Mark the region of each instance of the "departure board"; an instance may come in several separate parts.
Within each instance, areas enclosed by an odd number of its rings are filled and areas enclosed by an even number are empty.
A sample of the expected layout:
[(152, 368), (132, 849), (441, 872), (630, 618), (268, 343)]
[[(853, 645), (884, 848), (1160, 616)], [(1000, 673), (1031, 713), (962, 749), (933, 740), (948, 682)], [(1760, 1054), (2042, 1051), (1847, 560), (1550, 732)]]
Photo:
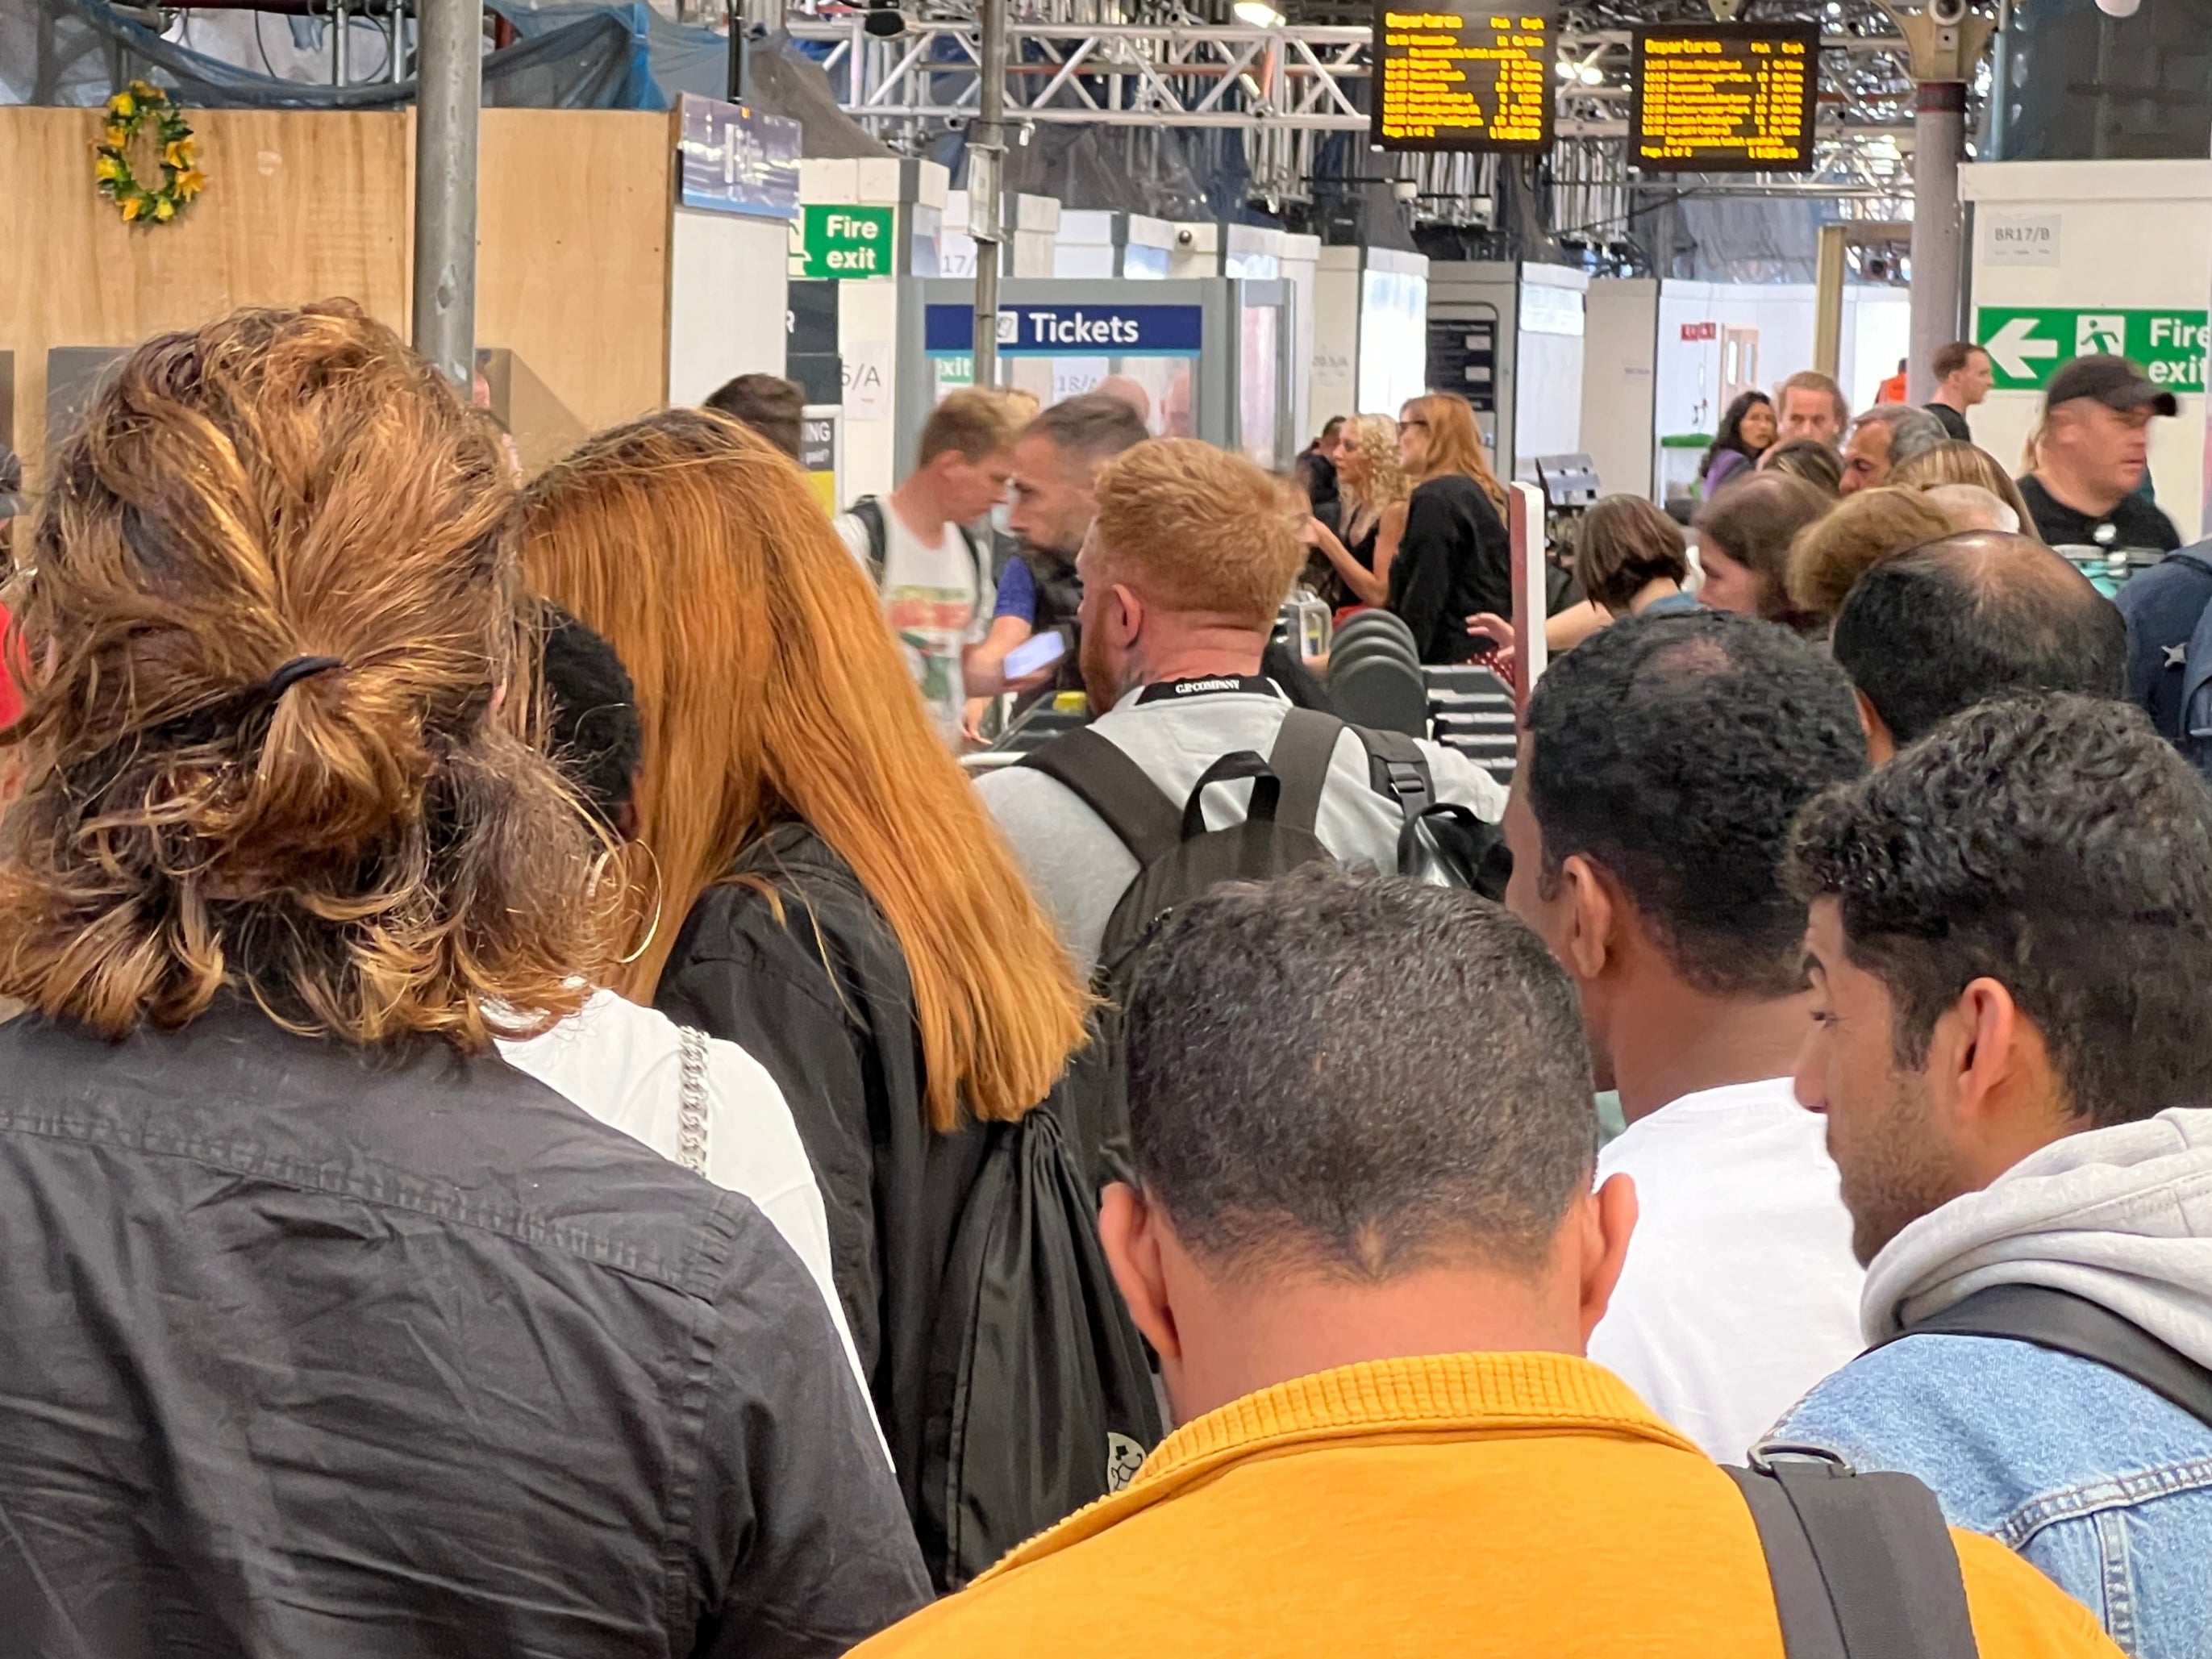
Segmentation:
[(1812, 171), (1820, 35), (1817, 24), (1714, 24), (1651, 26), (1634, 31), (1631, 161), (1644, 172)]
[(1552, 88), (1557, 32), (1552, 16), (1539, 11), (1415, 10), (1379, 3), (1376, 19), (1370, 139), (1377, 148), (1392, 150), (1518, 151), (1547, 148), (1553, 138)]

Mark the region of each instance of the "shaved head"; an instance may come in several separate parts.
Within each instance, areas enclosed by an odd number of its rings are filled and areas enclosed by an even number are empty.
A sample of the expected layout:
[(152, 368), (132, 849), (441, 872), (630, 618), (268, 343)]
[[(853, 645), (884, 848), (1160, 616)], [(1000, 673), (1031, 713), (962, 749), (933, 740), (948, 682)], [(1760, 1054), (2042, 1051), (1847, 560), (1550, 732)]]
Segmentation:
[(1951, 715), (1997, 696), (2063, 691), (2118, 698), (2125, 691), (2126, 633), (2119, 611), (2067, 560), (2028, 537), (1984, 530), (1950, 536), (1892, 559), (1872, 569), (1853, 587), (1835, 623), (1833, 653), (1897, 746), (1914, 742)]

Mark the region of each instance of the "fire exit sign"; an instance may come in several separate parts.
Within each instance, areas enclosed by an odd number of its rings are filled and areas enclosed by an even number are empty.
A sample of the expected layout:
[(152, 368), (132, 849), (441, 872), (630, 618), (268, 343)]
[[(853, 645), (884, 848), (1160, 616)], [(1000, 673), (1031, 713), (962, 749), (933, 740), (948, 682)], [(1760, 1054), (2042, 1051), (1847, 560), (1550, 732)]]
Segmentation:
[(805, 204), (797, 228), (800, 245), (791, 276), (814, 279), (854, 279), (891, 276), (896, 273), (893, 257), (895, 211), (893, 208)]
[(2060, 366), (2078, 356), (2104, 352), (2127, 357), (2137, 364), (2153, 383), (2180, 394), (2204, 392), (2208, 314), (2205, 310), (1983, 307), (1978, 310), (1975, 338), (1990, 356), (1994, 385), (1997, 389), (2042, 390)]

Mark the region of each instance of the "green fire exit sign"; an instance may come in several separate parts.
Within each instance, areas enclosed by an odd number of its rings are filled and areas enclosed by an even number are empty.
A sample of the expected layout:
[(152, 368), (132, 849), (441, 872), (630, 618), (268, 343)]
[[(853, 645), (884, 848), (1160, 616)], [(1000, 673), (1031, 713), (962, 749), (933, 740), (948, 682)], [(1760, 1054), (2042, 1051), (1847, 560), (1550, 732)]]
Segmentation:
[(894, 208), (804, 204), (799, 225), (800, 258), (792, 276), (819, 279), (854, 279), (890, 276), (896, 273), (893, 257), (895, 211)]
[(2124, 356), (2137, 363), (2154, 383), (2179, 394), (2204, 392), (2208, 317), (2205, 310), (1984, 307), (1978, 309), (1975, 338), (1990, 355), (1994, 386), (1999, 389), (2042, 390), (2062, 364), (2081, 356), (2105, 352)]

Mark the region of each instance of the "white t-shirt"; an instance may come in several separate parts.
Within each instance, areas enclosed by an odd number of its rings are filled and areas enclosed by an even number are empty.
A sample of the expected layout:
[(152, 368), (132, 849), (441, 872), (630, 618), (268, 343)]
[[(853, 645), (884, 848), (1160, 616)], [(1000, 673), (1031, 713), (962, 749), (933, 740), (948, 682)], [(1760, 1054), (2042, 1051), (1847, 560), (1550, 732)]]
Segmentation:
[[(994, 595), (958, 526), (946, 524), (934, 546), (924, 542), (911, 531), (887, 497), (878, 501), (884, 522), (886, 544), (880, 590), (884, 610), (933, 721), (950, 747), (959, 748), (965, 693), (963, 649), (981, 642), (988, 631)], [(834, 520), (840, 535), (855, 558), (866, 565), (871, 552), (866, 525), (849, 512)]]
[(1790, 1079), (1779, 1078), (1698, 1091), (1633, 1122), (1599, 1154), (1599, 1180), (1626, 1172), (1635, 1180), (1640, 1213), (1617, 1290), (1589, 1344), (1589, 1357), (1616, 1372), (1660, 1415), (1719, 1461), (1738, 1462), (1808, 1391), (1862, 1351), (1857, 1308), (1863, 1273), (1850, 1252), (1851, 1225), (1825, 1139), (1825, 1120), (1798, 1104)]
[[(708, 1037), (703, 1077), (707, 1100), (706, 1177), (751, 1200), (782, 1236), (816, 1280), (865, 1395), (867, 1390), (833, 1278), (823, 1200), (791, 1112), (772, 1076), (738, 1044)], [(592, 1116), (678, 1162), (682, 1081), (681, 1040), (678, 1025), (663, 1014), (599, 988), (579, 1012), (533, 1039), (498, 1045), (506, 1061), (558, 1092)]]
[[(976, 786), (1081, 977), (1092, 972), (1109, 922), (1140, 866), (1117, 836), (1070, 790), (1040, 771), (1014, 765), (980, 778)], [(1145, 702), (1135, 690), (1089, 728), (1115, 742), (1176, 803), (1185, 802), (1199, 778), (1222, 756), (1243, 750), (1268, 755), (1291, 704), (1272, 686), (1264, 691), (1220, 691)], [(1367, 749), (1349, 729), (1340, 736), (1316, 817), (1316, 834), (1346, 867), (1395, 870), (1403, 812), (1395, 801), (1373, 790)], [(1490, 775), (1456, 752), (1425, 740), (1421, 744), (1439, 801), (1470, 806), (1484, 820), (1498, 822), (1504, 813), (1505, 793)], [(1208, 791), (1206, 823), (1217, 830), (1243, 822), (1251, 785), (1237, 781)]]

